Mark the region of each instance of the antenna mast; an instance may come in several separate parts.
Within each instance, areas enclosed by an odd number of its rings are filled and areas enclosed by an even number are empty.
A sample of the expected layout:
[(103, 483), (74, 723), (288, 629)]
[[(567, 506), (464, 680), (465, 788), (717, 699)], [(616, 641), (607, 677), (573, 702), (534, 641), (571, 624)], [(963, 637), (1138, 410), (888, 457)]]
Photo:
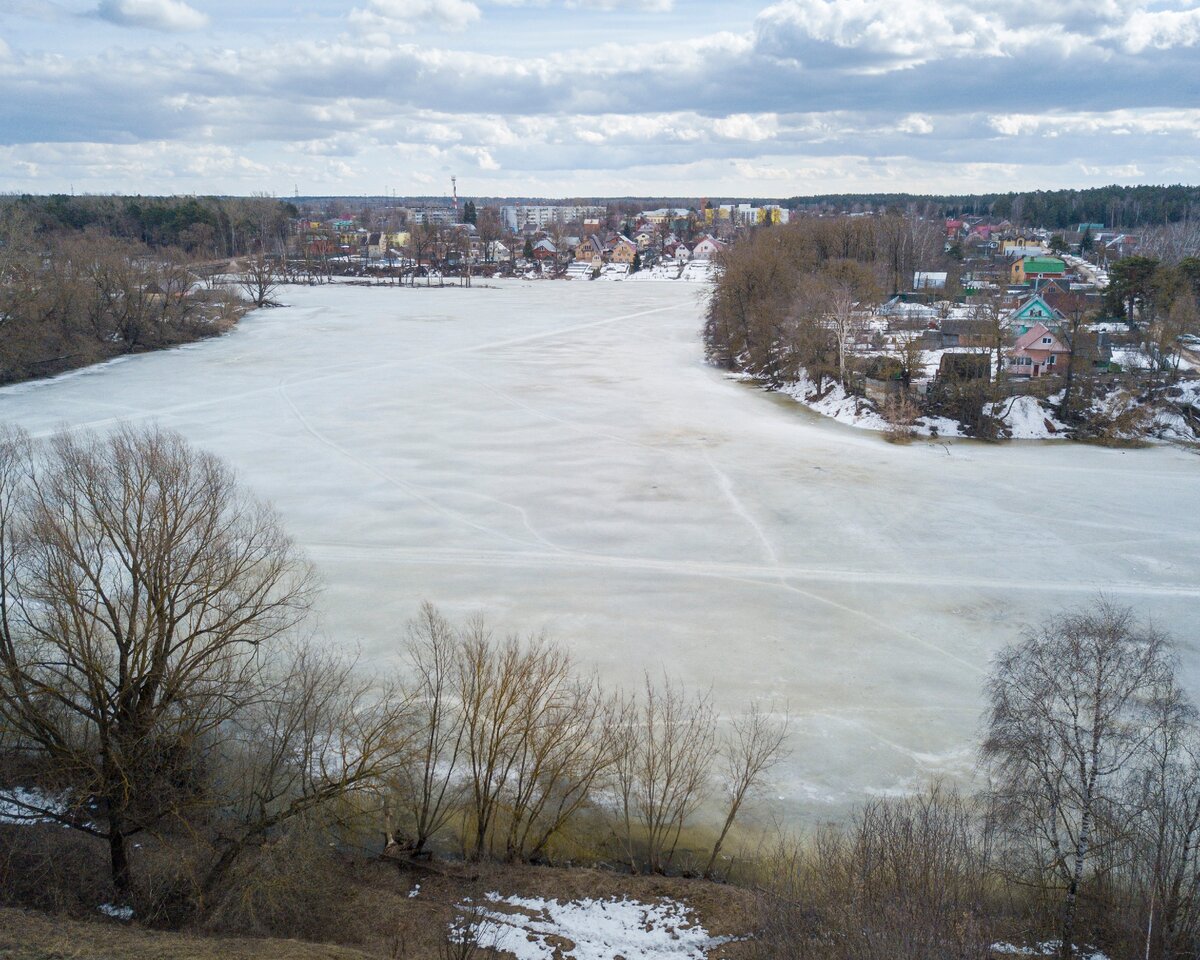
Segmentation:
[(458, 200), (457, 193), (456, 176), (451, 176), (452, 184), (453, 201), (454, 219), (456, 223), (458, 220)]

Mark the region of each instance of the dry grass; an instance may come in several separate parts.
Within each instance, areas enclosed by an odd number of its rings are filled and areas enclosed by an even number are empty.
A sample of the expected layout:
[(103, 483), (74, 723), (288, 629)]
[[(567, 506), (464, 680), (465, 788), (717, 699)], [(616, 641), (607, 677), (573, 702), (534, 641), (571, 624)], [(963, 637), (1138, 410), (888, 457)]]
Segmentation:
[(146, 930), (113, 922), (85, 922), (16, 909), (0, 908), (0, 960), (219, 960), (364, 960), (368, 955), (360, 951), (335, 946), (286, 940), (225, 939)]
[[(453, 873), (445, 876), (390, 864), (366, 864), (357, 879), (360, 891), (355, 908), (372, 919), (371, 932), (362, 945), (373, 954), (402, 960), (435, 957), (459, 905), (469, 898), (477, 901), (489, 892), (560, 900), (627, 898), (647, 902), (670, 898), (693, 908), (697, 919), (714, 936), (743, 936), (751, 931), (756, 916), (754, 895), (748, 890), (701, 880), (654, 876), (631, 876), (604, 870), (580, 868), (567, 869), (489, 864), (456, 864), (445, 868)], [(740, 944), (732, 944), (722, 949), (720, 955), (735, 960), (743, 955)], [(407, 895), (420, 883), (419, 895), (411, 898)]]
[[(353, 939), (354, 947), (276, 939), (242, 939), (147, 930), (98, 918), (92, 922), (15, 909), (0, 909), (0, 960), (217, 960), (362, 960), (365, 956), (393, 960), (435, 960), (442, 955), (447, 929), (467, 897), (477, 900), (490, 892), (567, 901), (584, 898), (627, 898), (650, 902), (666, 898), (686, 903), (713, 936), (743, 936), (752, 930), (757, 915), (754, 895), (747, 890), (697, 879), (627, 875), (598, 869), (568, 869), (492, 864), (439, 863), (437, 872), (388, 862), (351, 860), (327, 882), (354, 887), (347, 916), (325, 934), (330, 941)], [(748, 955), (745, 943), (731, 943), (713, 952), (713, 960), (740, 960)], [(408, 896), (418, 883), (421, 891), (415, 896)]]

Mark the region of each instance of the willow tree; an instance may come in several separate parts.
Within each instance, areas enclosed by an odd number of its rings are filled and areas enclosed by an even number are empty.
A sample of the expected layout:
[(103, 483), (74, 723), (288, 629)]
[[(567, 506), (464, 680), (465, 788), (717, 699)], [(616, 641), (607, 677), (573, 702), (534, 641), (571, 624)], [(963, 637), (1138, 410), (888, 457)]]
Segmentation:
[(204, 802), (206, 764), (222, 727), (262, 688), (260, 648), (286, 633), (307, 614), (311, 574), (271, 510), (245, 492), (222, 460), (190, 447), (180, 436), (154, 428), (123, 427), (105, 435), (60, 435), (39, 448), (12, 432), (0, 439), (0, 731), (6, 746), (33, 757), (46, 801), (33, 803), (29, 811), (107, 841), (113, 885), (124, 898), (133, 886), (128, 840)]

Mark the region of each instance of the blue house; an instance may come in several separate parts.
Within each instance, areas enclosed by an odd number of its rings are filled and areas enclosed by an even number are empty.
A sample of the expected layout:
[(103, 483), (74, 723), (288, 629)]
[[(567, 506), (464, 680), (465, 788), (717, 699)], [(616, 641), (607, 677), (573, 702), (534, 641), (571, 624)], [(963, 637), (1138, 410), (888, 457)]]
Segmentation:
[(1036, 324), (1041, 323), (1048, 327), (1056, 325), (1062, 321), (1063, 317), (1061, 313), (1051, 306), (1038, 294), (1034, 294), (1019, 305), (1004, 321), (1005, 327), (1015, 327), (1019, 335), (1023, 335)]

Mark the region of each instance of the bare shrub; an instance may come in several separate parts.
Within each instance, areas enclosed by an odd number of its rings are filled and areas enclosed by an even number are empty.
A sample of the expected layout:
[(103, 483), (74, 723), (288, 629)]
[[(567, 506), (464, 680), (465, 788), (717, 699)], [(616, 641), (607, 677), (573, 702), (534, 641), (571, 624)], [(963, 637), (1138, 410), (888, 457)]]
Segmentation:
[(295, 938), (316, 941), (359, 942), (365, 933), (359, 928), (361, 912), (356, 910), (357, 893), (339, 856), (329, 846), (328, 835), (319, 823), (297, 821), (249, 855), (230, 873), (204, 923), (208, 929), (245, 935)]
[(870, 800), (847, 828), (825, 827), (804, 843), (783, 843), (768, 864), (761, 899), (761, 930), (751, 943), (750, 956), (776, 960), (866, 960), (885, 956), (899, 960), (963, 960), (990, 957), (991, 936), (988, 845), (970, 804), (955, 793), (934, 786), (927, 794), (904, 800)]
[(883, 407), (882, 413), (888, 424), (884, 434), (885, 438), (888, 442), (902, 444), (911, 443), (917, 434), (914, 425), (920, 414), (920, 410), (906, 391), (889, 396)]

